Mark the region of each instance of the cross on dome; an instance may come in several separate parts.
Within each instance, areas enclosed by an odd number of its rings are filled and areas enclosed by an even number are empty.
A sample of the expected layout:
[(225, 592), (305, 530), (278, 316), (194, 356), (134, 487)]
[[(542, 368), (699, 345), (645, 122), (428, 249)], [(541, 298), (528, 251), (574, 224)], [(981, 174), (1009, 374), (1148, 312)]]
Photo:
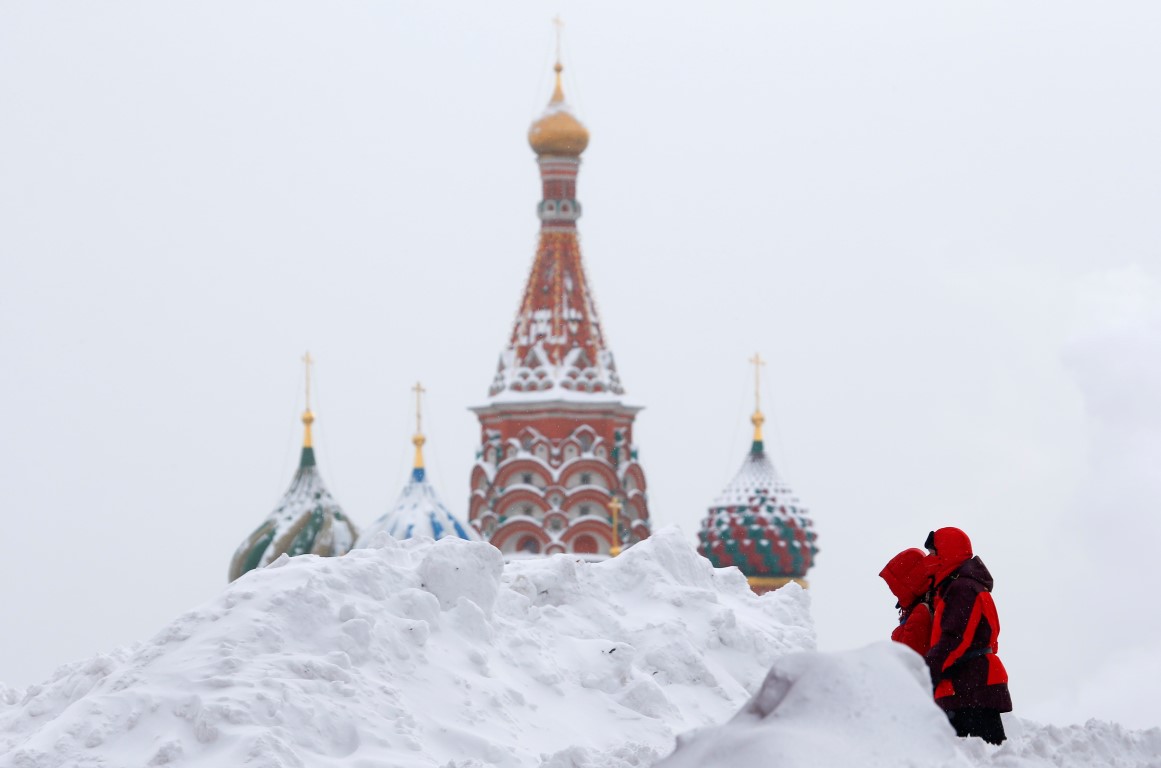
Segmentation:
[(553, 23), (556, 28), (556, 63), (559, 65), (561, 61), (561, 43), (564, 23), (559, 14), (558, 14), (553, 18)]
[(611, 513), (612, 541), (609, 551), (610, 557), (616, 557), (622, 552), (620, 529), (620, 515), (623, 508), (623, 504), (618, 496), (614, 495), (610, 500), (607, 505)]
[(314, 360), (309, 351), (307, 351), (302, 359), (304, 364), (305, 376), (305, 410), (302, 417), (304, 425), (304, 448), (313, 448), (312, 435), (312, 425), (314, 420), (314, 416), (310, 406), (311, 386), (311, 370)]
[(751, 418), (754, 429), (752, 452), (759, 453), (763, 451), (763, 438), (762, 429), (765, 419), (760, 406), (760, 375), (761, 369), (766, 363), (757, 352), (749, 361), (754, 367), (755, 387), (755, 410)]
[(413, 466), (413, 479), (422, 480), (425, 473), (425, 467), (422, 452), (422, 448), (425, 443), (425, 438), (422, 432), (422, 422), (421, 399), (426, 390), (418, 380), (412, 389), (416, 397), (416, 432), (412, 439), (415, 450), (415, 454)]

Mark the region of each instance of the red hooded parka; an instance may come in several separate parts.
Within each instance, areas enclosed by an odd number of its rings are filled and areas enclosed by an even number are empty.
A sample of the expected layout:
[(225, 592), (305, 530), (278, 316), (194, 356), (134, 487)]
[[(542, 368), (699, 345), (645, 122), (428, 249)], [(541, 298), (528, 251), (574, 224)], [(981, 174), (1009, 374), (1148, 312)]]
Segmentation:
[(898, 600), (899, 615), (899, 626), (891, 633), (892, 640), (905, 644), (921, 655), (925, 655), (929, 649), (932, 630), (932, 611), (924, 599), (931, 585), (926, 554), (923, 550), (913, 548), (900, 552), (889, 561), (880, 574)]
[(991, 593), (993, 578), (979, 557), (973, 556), (970, 540), (961, 529), (943, 528), (933, 532), (927, 546), (935, 552), (926, 558), (935, 582), (933, 634), (926, 660), (932, 676), (937, 704), (946, 710), (987, 709), (1005, 713), (1012, 710), (1007, 673), (997, 654), (1000, 625)]

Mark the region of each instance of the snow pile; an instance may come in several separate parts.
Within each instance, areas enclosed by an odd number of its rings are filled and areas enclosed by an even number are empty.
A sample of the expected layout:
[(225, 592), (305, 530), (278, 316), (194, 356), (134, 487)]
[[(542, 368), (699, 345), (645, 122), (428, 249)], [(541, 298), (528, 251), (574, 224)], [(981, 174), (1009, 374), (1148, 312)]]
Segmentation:
[(795, 586), (757, 598), (736, 569), (714, 571), (674, 530), (660, 532), (609, 563), (585, 564), (563, 556), (505, 565), (491, 545), (454, 539), (389, 541), (380, 548), (356, 550), (341, 558), (285, 557), (232, 583), (219, 598), (178, 618), (145, 644), (61, 668), (49, 681), (22, 694), (0, 688), (0, 766), (102, 768), (173, 765), (288, 766), (540, 766), (559, 768), (646, 766), (671, 750), (677, 732), (724, 722), (754, 693), (771, 663), (781, 655), (814, 647), (807, 595)]
[(667, 529), (606, 563), (587, 564), (564, 555), (504, 565), (496, 548), (459, 539), (394, 541), (336, 558), (282, 557), (232, 583), (218, 599), (177, 619), (145, 644), (61, 668), (47, 683), (21, 692), (0, 685), (0, 768), (187, 766), (462, 768), (716, 768), (862, 766), (970, 768), (1161, 768), (1161, 728), (1137, 733), (1103, 722), (1058, 729), (1008, 717), (1009, 742), (999, 748), (956, 737), (933, 701), (923, 660), (890, 641), (847, 653), (816, 654), (806, 594), (795, 585), (758, 598), (736, 569), (714, 570), (673, 530)]
[(958, 739), (941, 710), (933, 703), (927, 669), (921, 657), (899, 643), (884, 641), (859, 650), (842, 653), (793, 653), (776, 660), (759, 691), (727, 724), (680, 737), (675, 752), (655, 768), (730, 768), (768, 765), (783, 768), (814, 768), (858, 766), (862, 768), (968, 768), (990, 766), (997, 768), (1089, 768), (1096, 766), (1143, 768), (1161, 766), (1161, 729), (1132, 733), (1116, 725), (1091, 721), (1087, 725), (1064, 728), (1038, 725), (1012, 717), (1004, 717), (1009, 740), (998, 748), (977, 739)]

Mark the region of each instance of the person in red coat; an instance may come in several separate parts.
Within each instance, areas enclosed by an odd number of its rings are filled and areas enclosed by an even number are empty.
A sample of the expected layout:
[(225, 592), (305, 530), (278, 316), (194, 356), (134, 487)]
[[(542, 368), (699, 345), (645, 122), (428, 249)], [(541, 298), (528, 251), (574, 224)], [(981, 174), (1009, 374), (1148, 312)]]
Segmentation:
[(1012, 711), (1007, 672), (997, 654), (1000, 625), (992, 596), (993, 578), (981, 559), (973, 554), (971, 542), (961, 529), (949, 527), (935, 530), (927, 537), (928, 563), (934, 582), (934, 614), (931, 646), (925, 657), (931, 673), (936, 701), (945, 711), (959, 736), (979, 736), (989, 743), (1000, 744), (1006, 739), (1000, 714)]
[(929, 597), (931, 582), (926, 552), (917, 548), (910, 548), (899, 553), (891, 559), (879, 574), (884, 580), (898, 601), (896, 607), (899, 612), (899, 624), (890, 636), (892, 640), (902, 643), (921, 655), (925, 655), (930, 647), (932, 628), (932, 613)]

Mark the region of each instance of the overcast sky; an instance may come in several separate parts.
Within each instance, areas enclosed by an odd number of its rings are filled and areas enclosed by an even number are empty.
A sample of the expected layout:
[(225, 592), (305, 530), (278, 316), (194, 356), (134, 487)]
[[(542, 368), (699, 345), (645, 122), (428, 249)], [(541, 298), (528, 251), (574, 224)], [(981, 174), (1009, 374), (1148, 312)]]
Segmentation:
[(413, 382), (426, 385), (429, 474), (447, 503), (463, 515), (479, 429), (467, 406), (483, 403), (534, 253), (539, 185), (525, 131), (549, 97), (553, 14), (565, 16), (566, 93), (593, 135), (580, 175), (582, 245), (591, 282), (629, 396), (644, 407), (636, 431), (655, 525), (678, 525), (690, 536), (748, 449), (752, 353), (770, 359), (763, 391), (768, 443), (782, 472), (814, 513), (822, 552), (810, 577), (821, 648), (840, 650), (887, 636), (894, 624), (893, 600), (876, 574), (890, 557), (943, 524), (964, 527), (996, 577), (1003, 651), (1018, 714), (1065, 723), (1098, 716), (1136, 726), (1161, 725), (1161, 618), (1150, 597), (1161, 530), (1161, 6), (1155, 2), (532, 3), (62, 2), (0, 2), (0, 404), (3, 408), (0, 681), (19, 687), (47, 678), (58, 665), (149, 636), (171, 618), (222, 590), (233, 549), (279, 501), (298, 459), (302, 352), (317, 358), (316, 440), (323, 478), (355, 522), (369, 524), (392, 504), (409, 471)]

